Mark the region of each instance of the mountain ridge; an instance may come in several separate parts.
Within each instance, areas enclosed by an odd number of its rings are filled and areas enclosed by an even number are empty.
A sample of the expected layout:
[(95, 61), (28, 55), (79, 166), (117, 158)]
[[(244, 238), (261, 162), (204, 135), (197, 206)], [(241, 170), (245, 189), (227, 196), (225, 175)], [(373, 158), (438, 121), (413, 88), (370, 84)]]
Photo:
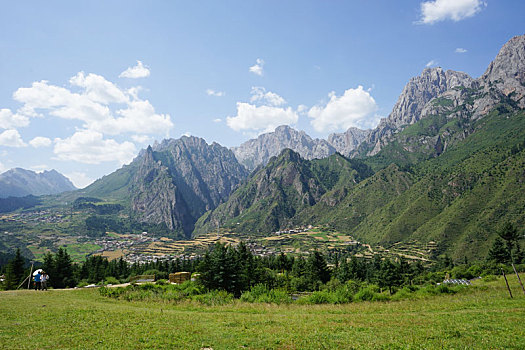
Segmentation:
[(22, 197), (30, 195), (34, 195), (37, 196), (42, 195), (57, 194), (63, 192), (76, 190), (77, 189), (69, 179), (55, 170), (45, 171), (38, 173), (30, 170), (19, 168), (14, 168), (0, 174), (0, 198), (15, 197)]

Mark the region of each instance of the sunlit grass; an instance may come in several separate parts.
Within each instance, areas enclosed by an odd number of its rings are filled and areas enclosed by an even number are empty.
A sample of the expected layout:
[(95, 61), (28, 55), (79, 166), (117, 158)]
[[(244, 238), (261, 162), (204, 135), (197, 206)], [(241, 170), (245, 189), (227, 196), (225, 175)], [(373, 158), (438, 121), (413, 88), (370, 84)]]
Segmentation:
[(128, 348), (168, 348), (199, 349), (206, 346), (215, 349), (257, 348), (284, 349), (336, 349), (397, 348), (418, 349), (453, 348), (457, 349), (486, 348), (525, 348), (525, 332), (522, 326), (525, 315), (525, 298), (514, 276), (509, 276), (515, 298), (510, 300), (502, 279), (490, 282), (482, 282), (462, 293), (395, 302), (364, 302), (341, 305), (281, 305), (234, 302), (223, 306), (206, 306), (196, 302), (169, 303), (157, 302), (130, 302), (102, 297), (95, 289), (71, 290), (55, 290), (46, 292), (14, 291), (0, 293), (0, 347), (7, 349), (58, 348), (96, 348), (105, 349)]

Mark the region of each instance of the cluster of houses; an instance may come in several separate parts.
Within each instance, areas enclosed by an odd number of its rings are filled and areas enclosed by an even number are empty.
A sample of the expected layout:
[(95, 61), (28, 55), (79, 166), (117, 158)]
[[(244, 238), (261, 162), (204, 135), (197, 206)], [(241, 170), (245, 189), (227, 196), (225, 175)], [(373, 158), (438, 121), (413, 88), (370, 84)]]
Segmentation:
[(39, 211), (25, 212), (12, 214), (8, 217), (4, 217), (2, 220), (5, 222), (14, 222), (31, 223), (29, 222), (38, 223), (53, 223), (51, 224), (61, 223), (65, 221), (67, 215), (63, 213), (58, 212), (49, 210), (41, 210)]
[(128, 234), (121, 238), (117, 238), (109, 236), (106, 236), (98, 238), (93, 243), (102, 247), (98, 250), (93, 253), (100, 253), (104, 251), (124, 250), (128, 250), (132, 251), (137, 249), (135, 247), (147, 244), (154, 241), (158, 240), (157, 238), (147, 235), (147, 232), (143, 232), (142, 234)]
[(254, 242), (249, 242), (245, 244), (247, 247), (253, 255), (263, 257), (274, 255), (276, 254), (276, 253), (275, 249), (271, 248), (264, 247)]
[(124, 260), (132, 264), (136, 263), (140, 264), (155, 261), (169, 261), (178, 259), (181, 261), (185, 260), (188, 261), (192, 261), (196, 259), (201, 257), (201, 255), (193, 254), (165, 255), (150, 255), (134, 253), (130, 253), (125, 256)]
[(280, 230), (273, 233), (275, 235), (290, 234), (306, 232), (312, 229), (314, 227), (311, 225), (307, 225), (309, 226), (296, 227), (296, 228)]

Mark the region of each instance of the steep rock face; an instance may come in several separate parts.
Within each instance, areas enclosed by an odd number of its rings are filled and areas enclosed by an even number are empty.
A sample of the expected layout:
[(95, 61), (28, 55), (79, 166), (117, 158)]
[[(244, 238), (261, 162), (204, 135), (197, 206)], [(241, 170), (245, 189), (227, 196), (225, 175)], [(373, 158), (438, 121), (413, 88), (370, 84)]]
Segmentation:
[(358, 151), (353, 152), (351, 156), (362, 155), (375, 155), (388, 143), (392, 140), (393, 136), (405, 127), (427, 117), (442, 114), (452, 118), (456, 117), (476, 120), (485, 116), (498, 104), (505, 101), (515, 108), (520, 109), (525, 108), (525, 34), (513, 38), (506, 43), (481, 77), (477, 79), (473, 79), (464, 73), (452, 71), (444, 71), (440, 68), (425, 69), (421, 75), (411, 79), (405, 87), (397, 102), (388, 118), (382, 120), (376, 129), (371, 132)]
[(216, 143), (209, 145), (202, 139), (194, 137), (183, 137), (177, 140), (170, 139), (147, 149), (136, 161), (140, 162), (138, 170), (134, 175), (130, 186), (132, 212), (139, 221), (156, 224), (164, 224), (171, 229), (189, 235), (193, 229), (194, 223), (205, 211), (213, 209), (226, 200), (230, 194), (248, 174), (244, 167), (238, 163), (232, 152)]
[(378, 127), (371, 132), (363, 143), (364, 144), (367, 155), (376, 155), (381, 149), (402, 126), (413, 124), (422, 118), (422, 111), (427, 103), (440, 95), (446, 91), (455, 87), (473, 88), (477, 86), (477, 82), (465, 73), (448, 70), (444, 72), (441, 67), (424, 69), (420, 76), (411, 78), (403, 90), (390, 115), (386, 119), (382, 119)]
[(509, 40), (501, 49), (495, 59), (491, 62), (486, 71), (480, 78), (481, 82), (487, 85), (487, 88), (493, 86), (507, 96), (516, 102), (520, 108), (525, 108), (525, 35), (516, 36)]
[(428, 68), (424, 70), (420, 76), (412, 78), (407, 84), (404, 89), (387, 120), (389, 124), (396, 128), (408, 124), (413, 124), (421, 118), (421, 112), (425, 105), (431, 100), (446, 91), (455, 87), (460, 86), (467, 88), (472, 88), (475, 84), (475, 80), (465, 73), (448, 70), (444, 72), (442, 68), (438, 67), (436, 68)]
[(260, 135), (257, 139), (253, 139), (246, 142), (237, 147), (231, 148), (240, 163), (250, 170), (254, 169), (259, 165), (266, 165), (271, 157), (279, 155), (282, 150), (288, 148), (298, 152), (304, 159), (324, 158), (329, 156), (337, 150), (325, 140), (313, 139), (303, 131), (298, 131), (288, 126), (284, 125), (279, 127), (273, 132)]
[(19, 197), (30, 195), (42, 195), (55, 194), (67, 191), (71, 191), (77, 189), (70, 180), (55, 170), (47, 171), (40, 173), (20, 168), (14, 168), (0, 175), (0, 198), (6, 198), (10, 196)]
[(328, 143), (334, 147), (336, 151), (347, 157), (349, 157), (354, 150), (367, 138), (371, 131), (372, 130), (362, 130), (354, 127), (350, 127), (346, 132), (342, 133), (334, 133), (329, 135), (328, 139)]

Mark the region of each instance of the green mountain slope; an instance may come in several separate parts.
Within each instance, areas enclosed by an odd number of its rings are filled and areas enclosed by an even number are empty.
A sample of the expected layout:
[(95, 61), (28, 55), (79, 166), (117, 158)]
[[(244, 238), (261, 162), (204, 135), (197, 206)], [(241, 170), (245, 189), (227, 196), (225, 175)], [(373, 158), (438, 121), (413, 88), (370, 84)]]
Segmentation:
[[(463, 256), (481, 258), (486, 253), (502, 223), (508, 221), (521, 228), (525, 223), (525, 142), (525, 115), (523, 111), (512, 113), (502, 113), (496, 108), (490, 115), (472, 124), (474, 132), (463, 140), (452, 143), (447, 151), (439, 156), (411, 164), (406, 162), (407, 157), (392, 157), (392, 149), (398, 145), (387, 146), (382, 152), (389, 153), (393, 162), (405, 163), (405, 171), (401, 171), (398, 166), (392, 165), (378, 172), (355, 188), (337, 207), (331, 210), (320, 204), (311, 209), (312, 215), (301, 219), (331, 224), (338, 229), (343, 230), (368, 243), (388, 245), (398, 242), (416, 240), (423, 242), (435, 241), (439, 244), (437, 253), (446, 252), (459, 259)], [(385, 156), (381, 153), (367, 161), (372, 164), (378, 159), (383, 160)], [(386, 174), (392, 184), (390, 188), (384, 185)], [(405, 179), (404, 186), (394, 185), (396, 180)]]
[(273, 157), (265, 167), (253, 173), (248, 180), (231, 195), (227, 202), (221, 205), (212, 212), (208, 212), (199, 219), (194, 230), (194, 235), (213, 231), (220, 227), (264, 235), (288, 226), (293, 223), (295, 217), (304, 210), (316, 204), (326, 192), (338, 187), (351, 187), (371, 174), (371, 170), (359, 160), (350, 160), (337, 153), (325, 159), (308, 161), (301, 158), (299, 154), (289, 149), (285, 149), (278, 157)]

